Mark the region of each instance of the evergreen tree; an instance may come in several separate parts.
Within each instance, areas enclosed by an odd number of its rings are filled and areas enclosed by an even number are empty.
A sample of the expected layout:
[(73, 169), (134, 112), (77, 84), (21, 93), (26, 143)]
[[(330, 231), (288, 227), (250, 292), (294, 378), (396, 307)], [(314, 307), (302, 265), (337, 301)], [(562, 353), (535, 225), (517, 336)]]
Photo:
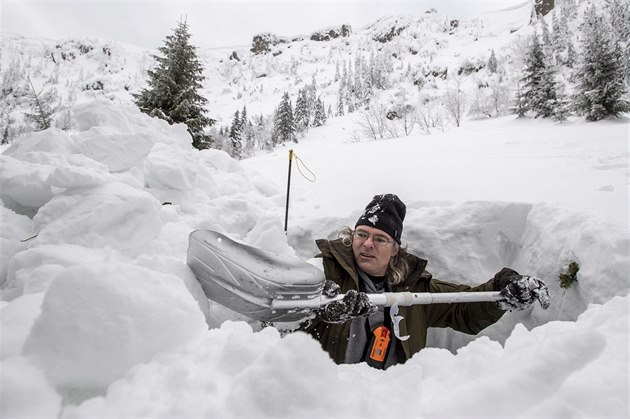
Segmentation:
[(230, 144), (231, 153), (230, 154), (233, 158), (237, 159), (241, 159), (242, 157), (243, 146), (242, 141), (242, 120), (239, 114), (239, 111), (237, 110), (234, 115), (232, 123), (229, 134)]
[(517, 89), (515, 97), (514, 107), (512, 108), (512, 112), (516, 114), (516, 115), (521, 118), (526, 116), (528, 110), (527, 105), (527, 101), (522, 87), (520, 83), (517, 85)]
[(158, 51), (162, 54), (153, 56), (157, 63), (155, 69), (148, 71), (148, 87), (133, 95), (136, 104), (143, 113), (166, 120), (169, 124), (182, 123), (186, 125), (193, 140), (193, 146), (198, 149), (209, 148), (212, 141), (210, 137), (204, 133), (204, 129), (213, 125), (215, 121), (207, 116), (204, 106), (208, 101), (198, 93), (205, 78), (202, 74), (204, 69), (197, 57), (196, 48), (189, 43), (190, 36), (187, 23), (179, 21), (172, 35), (167, 36), (164, 45)]
[(555, 88), (555, 73), (552, 67), (548, 63), (541, 45), (536, 34), (533, 34), (530, 45), (525, 57), (525, 66), (524, 75), (521, 79), (523, 86), (522, 90), (519, 94), (517, 100), (522, 101), (519, 105), (521, 110), (530, 111), (534, 112), (536, 117), (549, 117), (554, 115), (557, 98)]
[(553, 48), (555, 55), (556, 63), (563, 64), (567, 61), (562, 57), (567, 47), (569, 38), (566, 18), (559, 12), (557, 8), (553, 10), (552, 21), (552, 27), (553, 31), (552, 38)]
[(308, 113), (307, 113), (309, 125), (311, 125), (316, 110), (317, 100), (317, 86), (316, 82), (315, 75), (313, 75), (311, 84), (305, 88), (307, 101), (307, 109)]
[(541, 18), (539, 22), (541, 27), (542, 39), (542, 44), (543, 50), (545, 55), (548, 60), (553, 56), (553, 51), (552, 36), (548, 26), (545, 19)]
[(493, 50), (492, 48), (490, 57), (488, 61), (488, 68), (491, 73), (496, 73), (498, 68), (498, 65), (494, 49)]
[(244, 105), (241, 114), (241, 127), (245, 127), (245, 126), (249, 125), (249, 123), (247, 113), (246, 105)]
[(342, 116), (345, 114), (344, 109), (344, 102), (343, 97), (344, 99), (344, 94), (342, 90), (340, 89), (339, 91), (337, 105), (337, 116)]
[(326, 114), (324, 102), (323, 101), (322, 102), (321, 97), (317, 99), (315, 109), (313, 121), (313, 125), (317, 127), (320, 126), (324, 125), (326, 121)]
[(566, 58), (563, 64), (567, 66), (567, 67), (572, 68), (574, 67), (577, 60), (577, 53), (573, 45), (573, 42), (569, 40), (567, 44), (567, 49)]
[(625, 82), (625, 68), (627, 56), (623, 54), (618, 42), (613, 37), (609, 27), (602, 16), (598, 14), (593, 4), (585, 13), (584, 21), (580, 28), (582, 37), (582, 51), (578, 68), (575, 74), (577, 79), (577, 88), (574, 97), (574, 103), (577, 113), (585, 116), (588, 121), (599, 120), (611, 115), (616, 116), (624, 112), (630, 112), (630, 103), (623, 98), (627, 88)]
[[(626, 0), (608, 0), (606, 6), (610, 19), (611, 27), (623, 53), (626, 57), (630, 57), (630, 1)], [(625, 64), (626, 83), (630, 87), (630, 59), (626, 59)]]
[[(54, 89), (49, 90), (43, 94), (40, 90), (39, 94), (35, 89), (29, 77), (28, 80), (31, 90), (30, 99), (30, 104), (32, 112), (25, 114), (26, 118), (32, 121), (35, 125), (35, 129), (39, 131), (47, 129), (52, 126), (53, 118), (55, 111), (52, 106), (52, 103), (56, 100), (57, 96), (56, 90)], [(8, 136), (8, 131), (5, 132)]]
[(297, 143), (296, 131), (292, 107), (290, 98), (287, 92), (285, 92), (281, 102), (276, 111), (274, 124), (275, 142), (276, 143), (291, 141)]
[(606, 5), (610, 19), (611, 26), (618, 41), (627, 45), (630, 41), (630, 2), (627, 0), (607, 0)]
[(296, 128), (300, 132), (308, 129), (310, 122), (308, 106), (308, 101), (305, 89), (299, 89), (298, 96), (296, 102), (294, 116), (294, 120)]

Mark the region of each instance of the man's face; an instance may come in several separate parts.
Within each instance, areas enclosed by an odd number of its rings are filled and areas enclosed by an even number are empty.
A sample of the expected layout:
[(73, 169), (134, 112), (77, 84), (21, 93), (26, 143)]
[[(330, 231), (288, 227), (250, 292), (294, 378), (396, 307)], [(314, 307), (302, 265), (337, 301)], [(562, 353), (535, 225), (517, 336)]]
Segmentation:
[(356, 227), (352, 245), (355, 261), (358, 267), (363, 271), (369, 275), (376, 276), (385, 276), (388, 268), (390, 259), (396, 254), (397, 250), (396, 243), (390, 235), (379, 229), (362, 225)]

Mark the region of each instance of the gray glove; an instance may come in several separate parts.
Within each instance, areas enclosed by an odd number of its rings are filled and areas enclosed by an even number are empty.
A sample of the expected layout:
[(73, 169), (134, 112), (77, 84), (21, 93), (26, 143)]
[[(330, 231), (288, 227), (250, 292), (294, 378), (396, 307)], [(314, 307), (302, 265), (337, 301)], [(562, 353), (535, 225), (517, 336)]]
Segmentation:
[[(369, 301), (366, 293), (353, 290), (349, 290), (342, 300), (329, 303), (322, 307), (317, 313), (317, 317), (323, 321), (329, 323), (342, 323), (353, 318), (362, 317), (368, 317), (378, 311), (378, 307)], [(323, 294), (331, 298), (339, 294), (340, 288), (337, 284), (332, 281), (327, 280), (324, 286)]]
[(507, 268), (504, 268), (494, 276), (494, 285), (495, 289), (499, 290), (504, 299), (497, 303), (502, 310), (524, 310), (529, 307), (537, 300), (543, 309), (547, 309), (550, 304), (550, 299), (549, 290), (545, 283), (539, 278), (519, 275), (517, 272)]

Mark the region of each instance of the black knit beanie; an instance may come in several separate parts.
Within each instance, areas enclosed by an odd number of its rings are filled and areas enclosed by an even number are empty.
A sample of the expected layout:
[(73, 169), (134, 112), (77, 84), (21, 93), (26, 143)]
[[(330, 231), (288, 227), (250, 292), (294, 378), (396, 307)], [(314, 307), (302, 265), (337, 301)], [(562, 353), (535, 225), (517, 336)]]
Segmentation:
[(367, 206), (355, 226), (364, 225), (377, 228), (389, 234), (399, 244), (401, 244), (401, 238), (403, 227), (403, 222), (406, 212), (406, 205), (394, 194), (383, 194), (381, 195), (376, 195)]

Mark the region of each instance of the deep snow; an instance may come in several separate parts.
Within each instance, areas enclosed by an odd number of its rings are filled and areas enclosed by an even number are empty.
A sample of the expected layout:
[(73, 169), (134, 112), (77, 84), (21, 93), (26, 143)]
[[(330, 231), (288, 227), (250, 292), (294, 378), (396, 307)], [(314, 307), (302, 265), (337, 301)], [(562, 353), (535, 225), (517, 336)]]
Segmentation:
[[(2, 210), (2, 417), (105, 417), (378, 416), (477, 417), (625, 417), (628, 413), (628, 119), (591, 124), (575, 120), (565, 124), (516, 120), (512, 117), (470, 123), (446, 133), (384, 141), (350, 142), (351, 116), (312, 131), (293, 148), (318, 178), (310, 184), (294, 170), (288, 243), (283, 228), (288, 147), (238, 163), (220, 150), (194, 151), (184, 128), (142, 115), (137, 109), (96, 100), (74, 108), (78, 130), (67, 132), (50, 130), (26, 136), (1, 154)], [(241, 241), (280, 253), (308, 259), (315, 253), (313, 237), (333, 237), (339, 227), (352, 224), (374, 193), (396, 192), (409, 204), (403, 239), (412, 251), (429, 259), (429, 270), (441, 279), (479, 284), (505, 265), (546, 280), (552, 291), (552, 307), (545, 312), (538, 307), (508, 315), (477, 338), (459, 335), (450, 330), (432, 331), (431, 346), (406, 363), (383, 372), (361, 365), (335, 366), (312, 338), (297, 332), (283, 337), (276, 329), (246, 321), (205, 299), (185, 262), (188, 233), (197, 228), (215, 229)], [(578, 283), (566, 291), (559, 288), (556, 276), (572, 258), (581, 264)]]

